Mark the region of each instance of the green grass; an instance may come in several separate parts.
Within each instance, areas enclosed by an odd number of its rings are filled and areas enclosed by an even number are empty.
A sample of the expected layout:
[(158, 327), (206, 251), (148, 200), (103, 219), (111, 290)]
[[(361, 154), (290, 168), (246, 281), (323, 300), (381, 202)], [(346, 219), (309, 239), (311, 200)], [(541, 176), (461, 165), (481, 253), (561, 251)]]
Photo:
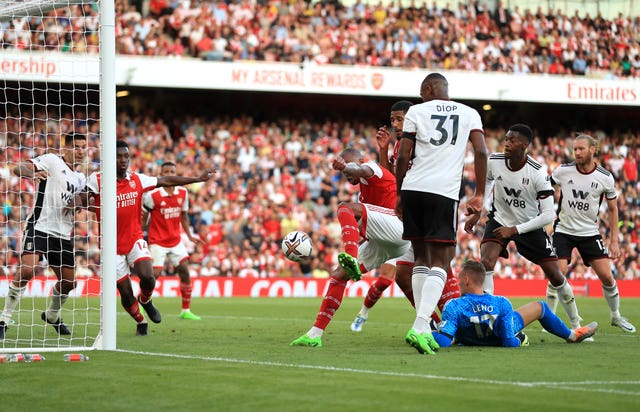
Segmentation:
[[(88, 351), (89, 362), (66, 363), (61, 353), (46, 353), (43, 363), (0, 364), (0, 395), (2, 410), (39, 411), (237, 411), (364, 411), (368, 410), (473, 411), (640, 411), (640, 381), (638, 355), (640, 334), (627, 334), (609, 325), (608, 310), (603, 298), (578, 299), (578, 305), (585, 322), (596, 320), (601, 324), (595, 342), (572, 345), (542, 331), (537, 322), (526, 329), (532, 346), (517, 349), (456, 347), (442, 350), (435, 356), (420, 355), (404, 343), (403, 337), (413, 321), (413, 312), (404, 299), (383, 299), (372, 311), (362, 333), (354, 335), (348, 327), (361, 305), (361, 299), (346, 299), (324, 335), (322, 348), (288, 347), (289, 342), (307, 331), (314, 321), (321, 299), (194, 299), (192, 309), (204, 319), (198, 322), (178, 319), (179, 303), (178, 299), (156, 299), (155, 303), (164, 315), (160, 325), (151, 324), (149, 337), (135, 337), (135, 324), (119, 307), (118, 322), (118, 352)], [(640, 299), (627, 299), (622, 302), (623, 313), (637, 326), (640, 322)], [(513, 299), (515, 307), (532, 299)]]

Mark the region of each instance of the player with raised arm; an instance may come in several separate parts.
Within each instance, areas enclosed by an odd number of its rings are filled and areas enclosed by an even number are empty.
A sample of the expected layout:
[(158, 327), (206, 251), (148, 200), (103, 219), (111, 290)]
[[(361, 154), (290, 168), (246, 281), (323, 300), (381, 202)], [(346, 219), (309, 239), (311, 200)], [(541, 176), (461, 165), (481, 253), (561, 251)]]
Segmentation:
[[(341, 203), (338, 207), (338, 218), (342, 228), (342, 234), (345, 251), (339, 254), (339, 266), (334, 270), (313, 326), (308, 332), (291, 342), (290, 346), (322, 347), (321, 336), (341, 304), (346, 286), (349, 279), (356, 281), (361, 279), (363, 273), (378, 267), (387, 260), (403, 255), (411, 248), (408, 242), (401, 239), (402, 224), (392, 208), (396, 202), (395, 179), (391, 173), (374, 162), (365, 162), (361, 151), (351, 148), (347, 148), (331, 162), (333, 169), (341, 171), (350, 183), (360, 187), (359, 203)], [(366, 240), (359, 244), (361, 237)]]
[(432, 334), (440, 347), (448, 347), (454, 344), (474, 346), (496, 346), (513, 347), (528, 346), (528, 339), (522, 330), (536, 320), (549, 332), (571, 343), (578, 343), (594, 335), (599, 325), (595, 321), (586, 326), (570, 330), (550, 309), (544, 301), (532, 302), (514, 310), (508, 298), (484, 293), (483, 285), (486, 274), (483, 264), (476, 261), (467, 261), (463, 265), (459, 278), (462, 297), (451, 300), (445, 307), (438, 331)]
[(434, 354), (439, 346), (431, 334), (430, 319), (443, 291), (447, 278), (447, 269), (455, 253), (457, 225), (457, 213), (466, 146), (469, 140), (473, 146), (476, 180), (476, 191), (467, 204), (467, 209), (472, 212), (481, 210), (486, 179), (487, 152), (481, 119), (477, 111), (461, 103), (449, 100), (448, 83), (445, 77), (438, 73), (431, 73), (421, 83), (420, 94), (424, 102), (413, 106), (406, 113), (396, 166), (397, 189), (399, 194), (396, 210), (403, 220), (403, 238), (411, 241), (415, 257), (415, 263), (412, 273), (412, 282), (416, 311), (416, 316), (413, 326), (405, 336), (405, 341), (420, 353)]
[[(350, 327), (353, 332), (361, 332), (364, 325), (368, 318), (369, 312), (382, 296), (385, 290), (395, 281), (401, 289), (411, 304), (415, 309), (411, 279), (413, 264), (413, 251), (409, 250), (405, 255), (382, 264), (378, 269), (378, 276), (367, 292), (361, 308)], [(385, 126), (378, 129), (376, 136), (380, 165), (395, 175), (395, 165), (406, 112), (414, 104), (409, 101), (404, 100), (393, 103), (390, 112), (391, 131)], [(445, 303), (449, 300), (460, 295), (457, 279), (452, 272), (450, 266), (447, 267), (447, 281), (437, 307), (442, 311)], [(392, 157), (388, 156), (391, 139), (391, 132), (395, 134), (396, 140), (394, 144)], [(435, 312), (432, 316), (436, 324), (440, 319)]]
[(15, 175), (25, 179), (32, 179), (38, 182), (34, 204), (25, 226), (20, 265), (10, 284), (0, 322), (0, 339), (3, 339), (13, 313), (20, 300), (40, 261), (45, 258), (57, 277), (57, 281), (53, 289), (51, 301), (46, 311), (41, 314), (41, 319), (49, 324), (61, 335), (71, 335), (70, 331), (60, 318), (60, 311), (67, 299), (69, 293), (76, 287), (75, 274), (75, 251), (74, 244), (70, 237), (74, 223), (74, 198), (84, 189), (86, 178), (84, 174), (76, 171), (76, 167), (84, 161), (87, 143), (85, 134), (65, 134), (60, 156), (50, 153), (22, 162), (12, 170)]
[[(143, 200), (143, 224), (148, 223), (148, 238), (149, 248), (153, 261), (154, 274), (156, 278), (160, 275), (166, 259), (170, 259), (180, 280), (180, 288), (182, 309), (179, 318), (193, 320), (200, 320), (201, 318), (191, 312), (190, 307), (192, 289), (189, 271), (187, 264), (189, 257), (187, 250), (181, 239), (181, 226), (192, 243), (203, 243), (200, 239), (192, 235), (188, 219), (189, 197), (186, 188), (169, 186), (155, 189), (145, 194)], [(176, 164), (172, 162), (163, 162), (160, 167), (160, 176), (177, 176)]]
[[(157, 187), (174, 186), (206, 181), (213, 177), (216, 172), (212, 169), (206, 169), (199, 177), (171, 176), (152, 177), (144, 174), (129, 171), (130, 153), (128, 144), (124, 141), (116, 141), (116, 168), (117, 252), (116, 260), (117, 280), (117, 287), (120, 294), (122, 306), (137, 323), (136, 335), (143, 336), (148, 335), (148, 325), (139, 308), (141, 304), (149, 318), (155, 323), (160, 323), (161, 315), (151, 300), (156, 281), (154, 276), (151, 256), (142, 232), (142, 205), (144, 193)], [(93, 204), (96, 212), (99, 216), (101, 173), (97, 171), (88, 178), (87, 187), (93, 198)], [(140, 293), (137, 299), (134, 295), (130, 278), (132, 268), (140, 279)]]
[[(481, 245), (481, 259), (486, 271), (484, 290), (488, 293), (493, 294), (493, 270), (499, 257), (508, 258), (507, 244), (513, 240), (519, 253), (531, 262), (540, 266), (554, 288), (559, 294), (573, 328), (578, 328), (581, 322), (572, 289), (560, 269), (554, 247), (545, 227), (553, 222), (554, 192), (548, 175), (541, 165), (527, 154), (527, 149), (533, 140), (533, 131), (525, 124), (514, 124), (506, 133), (504, 153), (491, 153), (488, 164), (487, 179), (493, 186), (490, 210)], [(479, 219), (482, 212), (478, 211), (465, 223), (465, 231), (472, 234), (472, 229)]]
[[(618, 232), (618, 213), (615, 183), (612, 173), (597, 164), (594, 158), (598, 149), (598, 141), (591, 136), (581, 133), (575, 138), (573, 150), (575, 157), (575, 162), (563, 164), (553, 171), (551, 183), (560, 187), (560, 196), (556, 220), (554, 226), (553, 243), (555, 247), (561, 272), (566, 274), (573, 249), (577, 249), (585, 264), (592, 267), (602, 284), (603, 293), (609, 307), (611, 325), (616, 326), (629, 333), (634, 333), (637, 328), (621, 315), (619, 309), (620, 304), (618, 287), (611, 270), (610, 258), (617, 259), (620, 255)], [(606, 247), (598, 226), (598, 212), (603, 199), (606, 199), (609, 226), (611, 230), (609, 248)], [(557, 292), (550, 283), (547, 289), (548, 304), (555, 313), (557, 305)]]

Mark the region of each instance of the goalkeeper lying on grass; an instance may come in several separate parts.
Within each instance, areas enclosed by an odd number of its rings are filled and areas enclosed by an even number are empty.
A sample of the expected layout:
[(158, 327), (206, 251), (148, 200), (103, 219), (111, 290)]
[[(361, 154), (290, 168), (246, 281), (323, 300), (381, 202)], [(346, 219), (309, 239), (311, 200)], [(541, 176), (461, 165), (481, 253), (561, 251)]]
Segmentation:
[(459, 344), (477, 346), (495, 346), (516, 347), (528, 345), (528, 338), (522, 331), (525, 327), (537, 319), (547, 331), (571, 343), (578, 343), (594, 335), (598, 326), (597, 322), (593, 322), (586, 326), (572, 330), (567, 327), (549, 308), (545, 302), (541, 301), (532, 302), (514, 310), (508, 299), (501, 296), (490, 295), (483, 292), (483, 283), (485, 275), (485, 269), (481, 263), (474, 261), (466, 261), (459, 275), (460, 287), (462, 297), (454, 299), (448, 302), (444, 309), (438, 332), (432, 333), (440, 347), (447, 347), (453, 344)]

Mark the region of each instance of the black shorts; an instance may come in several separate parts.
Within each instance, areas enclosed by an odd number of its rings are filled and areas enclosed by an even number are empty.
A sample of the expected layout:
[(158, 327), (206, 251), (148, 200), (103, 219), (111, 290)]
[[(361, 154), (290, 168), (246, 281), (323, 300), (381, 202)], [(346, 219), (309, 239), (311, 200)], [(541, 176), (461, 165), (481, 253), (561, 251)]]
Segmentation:
[(41, 232), (33, 230), (33, 227), (27, 227), (24, 237), (23, 244), (22, 254), (38, 254), (41, 258), (45, 256), (50, 266), (56, 267), (60, 267), (64, 266), (73, 268), (75, 266), (74, 247), (71, 241)]
[(609, 258), (608, 249), (605, 245), (601, 235), (588, 236), (584, 237), (570, 235), (556, 232), (553, 236), (553, 244), (556, 250), (557, 255), (559, 259), (566, 259), (570, 264), (571, 260), (572, 250), (576, 247), (586, 266), (590, 266), (589, 262), (596, 259)]
[(423, 240), (427, 242), (456, 245), (457, 215), (458, 202), (452, 199), (439, 195), (431, 193), (416, 191), (409, 191), (403, 190), (401, 193), (403, 220), (403, 239), (410, 240)]
[(538, 264), (545, 261), (552, 260), (557, 260), (557, 256), (551, 238), (543, 228), (522, 234), (517, 234), (506, 240), (500, 240), (494, 235), (493, 230), (503, 226), (492, 218), (490, 218), (486, 225), (482, 241), (482, 243), (489, 242), (495, 242), (503, 246), (499, 257), (508, 258), (507, 246), (510, 241), (514, 241), (519, 253), (532, 263)]

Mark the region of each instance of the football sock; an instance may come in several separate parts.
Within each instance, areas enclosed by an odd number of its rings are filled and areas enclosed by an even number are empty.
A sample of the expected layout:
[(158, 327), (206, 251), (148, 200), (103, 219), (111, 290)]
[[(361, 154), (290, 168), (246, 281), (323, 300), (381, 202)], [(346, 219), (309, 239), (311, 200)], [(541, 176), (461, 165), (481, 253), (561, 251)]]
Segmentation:
[(21, 298), (23, 294), (26, 289), (26, 286), (22, 288), (15, 286), (12, 281), (9, 284), (8, 293), (6, 298), (1, 320), (7, 324), (10, 322), (13, 313)]
[(572, 331), (568, 328), (560, 318), (552, 312), (546, 303), (540, 300), (542, 307), (542, 311), (541, 315), (539, 319), (540, 324), (549, 332), (555, 335), (565, 339), (569, 338)]
[(324, 330), (327, 326), (340, 306), (342, 301), (347, 282), (347, 281), (332, 276), (329, 281), (329, 285), (320, 307), (314, 326), (320, 329)]
[(364, 301), (364, 306), (368, 308), (372, 308), (380, 298), (382, 294), (394, 281), (380, 275), (369, 289)]
[(431, 332), (429, 322), (441, 295), (446, 281), (446, 272), (443, 268), (433, 267), (428, 271), (428, 275), (424, 282), (420, 299), (418, 306), (416, 318), (413, 327), (417, 333)]
[(490, 271), (486, 271), (486, 272), (483, 284), (483, 289), (485, 293), (492, 294), (494, 293), (494, 278), (493, 280), (494, 271), (492, 270)]
[(366, 318), (368, 317), (369, 309), (368, 307), (367, 307), (363, 304), (359, 312), (358, 311), (358, 316)]
[(620, 317), (619, 306), (619, 293), (618, 289), (617, 284), (614, 279), (614, 284), (611, 286), (605, 286), (603, 283), (602, 287), (603, 293), (609, 307), (611, 313), (611, 317)]
[(192, 292), (192, 285), (189, 283), (180, 282), (180, 289), (182, 304), (182, 309), (187, 311), (190, 307), (191, 298)]
[(141, 287), (139, 297), (140, 302), (145, 304), (150, 301), (153, 293), (154, 289), (146, 289), (142, 288), (142, 284)]
[(412, 270), (412, 276), (411, 280), (412, 284), (414, 302), (414, 306), (416, 309), (416, 313), (419, 309), (419, 306), (421, 302), (421, 299), (423, 287), (429, 272), (429, 268), (425, 266), (415, 266)]
[(321, 337), (323, 334), (324, 330), (319, 328), (315, 326), (313, 326), (307, 333), (308, 337), (312, 339), (319, 337)]
[(342, 239), (345, 252), (354, 257), (358, 257), (358, 245), (360, 238), (358, 224), (355, 216), (352, 210), (346, 206), (342, 205), (338, 207), (337, 214), (338, 220), (341, 226), (342, 232)]
[(126, 310), (130, 315), (137, 323), (141, 323), (144, 321), (144, 317), (140, 311), (139, 304), (137, 300), (129, 307), (124, 309), (126, 309)]
[(449, 300), (460, 297), (460, 291), (459, 282), (452, 272), (450, 268), (447, 273), (447, 279), (441, 296), (438, 302), (438, 308), (442, 314), (445, 305)]
[(546, 302), (551, 312), (556, 313), (558, 302), (558, 296), (557, 291), (550, 282), (549, 282), (547, 286), (546, 297)]
[(49, 321), (54, 322), (59, 319), (59, 313), (62, 307), (68, 298), (68, 294), (61, 294), (59, 290), (59, 286), (57, 285), (53, 288), (52, 297), (48, 308), (46, 311), (46, 317)]
[(572, 288), (568, 282), (565, 277), (563, 284), (554, 288), (557, 290), (560, 302), (565, 310), (568, 316), (571, 323), (572, 327), (577, 327), (580, 323), (581, 319), (579, 315), (574, 296)]

